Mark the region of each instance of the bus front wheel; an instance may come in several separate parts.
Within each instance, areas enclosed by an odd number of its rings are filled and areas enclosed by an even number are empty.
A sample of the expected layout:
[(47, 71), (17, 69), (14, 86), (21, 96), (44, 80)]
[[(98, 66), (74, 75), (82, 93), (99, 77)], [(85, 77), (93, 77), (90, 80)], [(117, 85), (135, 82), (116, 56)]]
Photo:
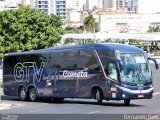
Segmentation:
[(33, 102), (37, 101), (37, 90), (34, 88), (30, 88), (29, 91), (29, 99), (32, 103)]
[(99, 89), (97, 89), (96, 92), (95, 97), (97, 101), (97, 104), (102, 104), (103, 96), (102, 91)]
[(124, 100), (124, 102), (125, 106), (129, 106), (130, 102), (130, 100), (126, 99), (128, 100)]
[(20, 94), (20, 99), (23, 101), (27, 100), (27, 93), (24, 87), (23, 86), (20, 90), (19, 96)]

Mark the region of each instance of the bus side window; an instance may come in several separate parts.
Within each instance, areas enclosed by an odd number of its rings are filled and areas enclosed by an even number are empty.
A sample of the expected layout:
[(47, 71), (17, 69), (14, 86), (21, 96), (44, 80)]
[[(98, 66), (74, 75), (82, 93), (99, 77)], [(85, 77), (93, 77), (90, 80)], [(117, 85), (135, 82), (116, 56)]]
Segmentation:
[(107, 74), (108, 72), (108, 77), (112, 79), (117, 81), (118, 80), (117, 76), (117, 72), (116, 65), (115, 63), (109, 62), (108, 65), (108, 70)]
[(100, 69), (98, 64), (97, 63), (96, 57), (95, 56), (93, 52), (93, 51), (80, 50), (79, 53), (78, 60), (77, 58), (78, 62), (77, 60), (78, 66), (79, 67), (83, 69), (83, 70), (87, 70), (88, 72), (93, 74), (97, 74), (101, 72), (101, 69)]

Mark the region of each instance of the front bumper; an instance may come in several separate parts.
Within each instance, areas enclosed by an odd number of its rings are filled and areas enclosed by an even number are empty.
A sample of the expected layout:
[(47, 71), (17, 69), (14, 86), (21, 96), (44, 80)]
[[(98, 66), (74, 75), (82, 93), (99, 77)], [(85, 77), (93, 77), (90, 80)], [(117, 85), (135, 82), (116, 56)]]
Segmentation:
[(143, 89), (145, 90), (142, 89), (138, 90), (134, 90), (127, 88), (119, 86), (117, 87), (120, 89), (121, 93), (121, 98), (119, 98), (123, 100), (124, 99), (149, 99), (153, 97), (153, 87), (147, 88), (149, 89)]

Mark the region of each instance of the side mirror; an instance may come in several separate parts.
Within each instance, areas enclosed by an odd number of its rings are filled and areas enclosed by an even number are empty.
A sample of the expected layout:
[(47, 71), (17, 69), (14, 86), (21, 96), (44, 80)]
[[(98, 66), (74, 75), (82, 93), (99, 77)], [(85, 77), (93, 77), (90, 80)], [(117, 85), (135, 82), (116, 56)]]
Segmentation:
[(156, 70), (157, 69), (159, 69), (159, 65), (156, 59), (152, 58), (149, 57), (148, 60), (152, 60), (154, 62)]

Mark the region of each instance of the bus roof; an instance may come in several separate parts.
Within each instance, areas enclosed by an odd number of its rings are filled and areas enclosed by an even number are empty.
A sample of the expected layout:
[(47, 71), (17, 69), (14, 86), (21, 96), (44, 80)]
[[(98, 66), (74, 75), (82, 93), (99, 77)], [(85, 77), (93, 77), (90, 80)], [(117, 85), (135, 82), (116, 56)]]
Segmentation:
[(22, 52), (16, 52), (10, 53), (6, 53), (5, 56), (20, 55), (33, 54), (45, 52), (49, 52), (53, 50), (58, 51), (56, 50), (61, 51), (63, 50), (63, 51), (71, 49), (83, 49), (85, 50), (93, 48), (106, 49), (110, 50), (116, 52), (114, 51), (119, 51), (121, 53), (143, 53), (145, 52), (141, 49), (131, 45), (122, 44), (114, 43), (98, 43), (94, 44), (83, 44), (79, 45), (63, 46), (58, 46), (50, 48), (35, 50), (28, 51)]

